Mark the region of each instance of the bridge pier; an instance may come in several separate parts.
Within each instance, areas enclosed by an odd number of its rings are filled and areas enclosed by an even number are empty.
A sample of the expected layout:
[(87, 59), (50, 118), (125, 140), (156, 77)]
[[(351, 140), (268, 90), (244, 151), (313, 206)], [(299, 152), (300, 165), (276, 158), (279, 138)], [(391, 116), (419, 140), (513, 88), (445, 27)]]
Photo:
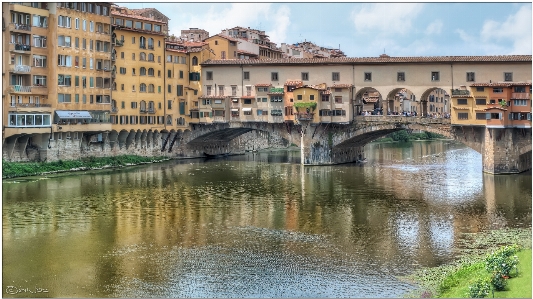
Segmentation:
[(532, 151), (531, 139), (532, 133), (531, 129), (511, 128), (486, 128), (485, 131), (482, 149), (483, 171), (487, 173), (496, 174), (510, 174), (523, 172), (531, 169), (532, 165), (531, 157)]

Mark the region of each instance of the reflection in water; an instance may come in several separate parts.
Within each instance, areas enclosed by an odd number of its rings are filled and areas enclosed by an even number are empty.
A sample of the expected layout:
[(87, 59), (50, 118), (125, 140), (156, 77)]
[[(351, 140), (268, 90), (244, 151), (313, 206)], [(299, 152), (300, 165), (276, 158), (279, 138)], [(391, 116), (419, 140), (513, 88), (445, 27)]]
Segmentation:
[[(459, 144), (440, 141), (436, 142), (415, 142), (406, 146), (399, 144), (371, 144), (365, 149), (368, 163), (362, 166), (354, 164), (301, 168), (298, 152), (255, 153), (212, 160), (185, 160), (113, 170), (3, 181), (3, 286), (48, 288), (50, 296), (58, 297), (398, 297), (413, 287), (397, 280), (394, 276), (406, 274), (419, 267), (439, 265), (452, 259), (462, 232), (472, 232), (501, 227), (531, 227), (531, 173), (508, 176), (493, 176), (481, 174), (481, 155)], [(27, 292), (19, 297), (32, 297)]]

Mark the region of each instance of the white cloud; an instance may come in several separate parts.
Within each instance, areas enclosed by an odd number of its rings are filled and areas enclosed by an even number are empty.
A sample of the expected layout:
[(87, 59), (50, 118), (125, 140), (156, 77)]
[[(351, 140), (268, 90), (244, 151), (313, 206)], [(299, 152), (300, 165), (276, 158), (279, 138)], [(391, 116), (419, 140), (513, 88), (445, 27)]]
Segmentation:
[(376, 3), (378, 4), (363, 5), (361, 9), (352, 11), (352, 16), (355, 26), (356, 31), (363, 32), (370, 30), (377, 30), (376, 35), (386, 35), (405, 34), (411, 31), (412, 26), (412, 22), (422, 10), (424, 4), (420, 3)]
[(435, 20), (435, 21), (428, 25), (428, 26), (425, 31), (426, 35), (440, 34), (443, 26), (443, 22), (440, 20)]
[(497, 55), (526, 54), (531, 54), (532, 50), (532, 25), (531, 8), (527, 6), (522, 6), (515, 14), (509, 15), (505, 21), (500, 22), (493, 20), (489, 20), (485, 21), (478, 37), (471, 34), (467, 34), (463, 29), (457, 29), (456, 31), (461, 39), (469, 47), (475, 47), (484, 51), (479, 55)]
[(268, 23), (273, 25), (274, 29), (270, 30), (266, 32), (272, 42), (278, 43), (278, 47), (282, 42), (287, 42), (286, 39), (287, 35), (287, 31), (290, 24), (290, 10), (288, 6), (282, 5), (277, 12), (270, 14), (269, 13), (270, 17), (267, 16)]
[(481, 40), (485, 43), (503, 43), (508, 42), (512, 44), (514, 48), (510, 51), (514, 54), (520, 53), (522, 54), (531, 53), (532, 49), (531, 45), (532, 41), (532, 16), (531, 7), (524, 5), (513, 15), (509, 15), (504, 22), (500, 22), (492, 20), (488, 20), (484, 24), (480, 34)]

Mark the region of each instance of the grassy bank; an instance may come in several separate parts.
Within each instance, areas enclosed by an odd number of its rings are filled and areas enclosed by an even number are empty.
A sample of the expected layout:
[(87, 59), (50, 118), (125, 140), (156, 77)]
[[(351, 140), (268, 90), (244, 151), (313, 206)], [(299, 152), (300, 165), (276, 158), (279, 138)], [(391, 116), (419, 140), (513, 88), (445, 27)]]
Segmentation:
[(78, 160), (70, 160), (51, 162), (10, 162), (2, 161), (2, 178), (9, 178), (47, 174), (52, 173), (76, 171), (98, 169), (115, 167), (119, 167), (149, 163), (158, 162), (169, 160), (167, 157), (145, 157), (133, 155), (121, 155), (123, 156), (105, 157), (89, 157)]
[[(511, 278), (506, 280), (507, 285), (504, 291), (494, 291), (494, 297), (503, 298), (531, 298), (531, 228), (525, 229), (507, 229), (491, 231), (474, 234), (467, 234), (457, 250), (458, 259), (454, 262), (436, 267), (419, 269), (405, 279), (418, 285), (419, 289), (404, 296), (413, 298), (428, 297), (453, 298), (469, 298), (469, 288), (476, 281), (480, 279), (490, 279), (491, 275), (486, 269), (486, 257), (506, 245), (516, 244), (523, 249), (516, 254), (519, 258), (518, 275), (512, 272)], [(487, 297), (493, 297), (491, 292)]]

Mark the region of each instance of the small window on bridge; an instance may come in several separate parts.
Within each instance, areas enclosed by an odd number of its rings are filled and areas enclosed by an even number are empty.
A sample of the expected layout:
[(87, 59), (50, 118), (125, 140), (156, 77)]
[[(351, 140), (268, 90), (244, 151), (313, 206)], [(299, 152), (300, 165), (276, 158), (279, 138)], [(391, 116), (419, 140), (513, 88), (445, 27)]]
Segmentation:
[(474, 82), (475, 80), (475, 73), (473, 72), (467, 72), (466, 75), (466, 81), (469, 82)]
[(405, 81), (405, 72), (398, 72), (397, 75), (397, 81)]
[(364, 81), (372, 81), (372, 73), (370, 72), (365, 72), (364, 75)]
[(440, 79), (439, 72), (431, 72), (431, 80), (434, 81), (439, 81)]
[(513, 73), (511, 72), (504, 72), (504, 81), (508, 82), (513, 81)]

